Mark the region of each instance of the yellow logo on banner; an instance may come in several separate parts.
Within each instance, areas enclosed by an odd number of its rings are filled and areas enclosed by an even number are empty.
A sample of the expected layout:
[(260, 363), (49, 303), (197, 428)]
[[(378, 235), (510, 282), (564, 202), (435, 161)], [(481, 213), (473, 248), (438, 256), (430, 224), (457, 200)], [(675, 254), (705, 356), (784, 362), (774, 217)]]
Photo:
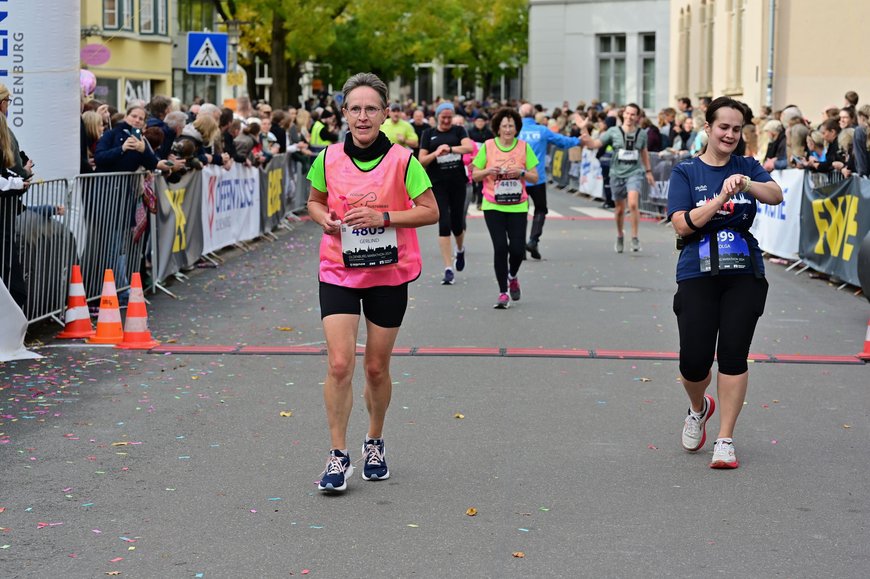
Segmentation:
[(562, 175), (562, 170), (564, 151), (558, 148), (553, 154), (552, 167), (552, 176), (555, 178), (560, 178)]
[(186, 227), (186, 217), (182, 207), (186, 191), (185, 187), (175, 190), (166, 190), (167, 196), (175, 217), (175, 232), (172, 253), (183, 251), (187, 248), (187, 244), (185, 231)]
[(267, 216), (271, 217), (280, 211), (281, 205), (281, 198), (283, 187), (283, 169), (279, 168), (269, 172), (268, 179), (267, 202)]
[(856, 219), (860, 198), (853, 195), (848, 195), (832, 199), (819, 199), (812, 201), (812, 207), (814, 219), (819, 235), (819, 239), (814, 249), (815, 254), (825, 255), (824, 247), (826, 242), (832, 256), (841, 258), (846, 261), (850, 261), (854, 248), (858, 230), (858, 224)]

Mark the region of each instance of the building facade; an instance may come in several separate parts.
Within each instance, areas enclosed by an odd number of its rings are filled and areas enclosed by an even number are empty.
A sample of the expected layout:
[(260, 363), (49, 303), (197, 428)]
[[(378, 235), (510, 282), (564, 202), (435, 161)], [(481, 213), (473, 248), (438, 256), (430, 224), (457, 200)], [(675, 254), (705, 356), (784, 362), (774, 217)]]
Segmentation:
[(593, 99), (609, 103), (623, 104), (634, 102), (651, 112), (668, 104), (671, 29), (669, 0), (573, 0), (567, 1), (545, 0), (529, 0), (529, 55), (524, 94), (528, 100), (549, 107), (560, 106), (566, 99), (573, 108), (581, 99), (587, 102)]
[(97, 78), (96, 98), (122, 110), (133, 100), (149, 100), (153, 94), (172, 94), (171, 68), (173, 44), (171, 36), (170, 0), (81, 0), (82, 67), (90, 70)]
[(870, 18), (870, 3), (863, 0), (830, 0), (823, 3), (813, 0), (670, 0), (671, 50), (670, 103), (685, 95), (694, 101), (701, 97), (731, 96), (747, 103), (756, 113), (765, 105), (777, 111), (790, 104), (798, 105), (811, 121), (821, 121), (824, 108), (843, 105), (846, 91), (856, 91), (864, 102), (870, 101), (870, 74), (859, 64), (861, 56), (870, 53), (870, 37), (863, 28)]

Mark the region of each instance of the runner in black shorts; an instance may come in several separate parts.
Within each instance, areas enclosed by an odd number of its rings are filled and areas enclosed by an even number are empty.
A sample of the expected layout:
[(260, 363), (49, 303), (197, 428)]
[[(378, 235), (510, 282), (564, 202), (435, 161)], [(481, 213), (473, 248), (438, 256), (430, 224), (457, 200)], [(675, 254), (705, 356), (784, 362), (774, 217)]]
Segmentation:
[[(461, 155), (473, 153), (474, 146), (464, 127), (451, 125), (455, 113), (453, 103), (443, 102), (436, 108), (437, 124), (435, 128), (425, 130), (420, 142), (419, 161), (426, 169), (431, 181), (440, 214), (439, 223), (439, 247), (445, 269), (442, 284), (447, 285), (453, 284), (455, 276), (454, 271), (462, 271), (465, 266), (464, 232), (465, 228), (465, 207), (467, 176)], [(456, 243), (455, 253), (451, 252), (450, 234), (454, 236)]]
[(356, 288), (339, 286), (321, 281), (319, 294), (321, 311), (321, 319), (334, 314), (349, 314), (359, 316), (361, 312), (361, 306), (365, 318), (380, 327), (387, 328), (396, 328), (400, 327), (407, 308), (408, 298), (408, 283), (395, 286), (378, 286), (367, 288)]

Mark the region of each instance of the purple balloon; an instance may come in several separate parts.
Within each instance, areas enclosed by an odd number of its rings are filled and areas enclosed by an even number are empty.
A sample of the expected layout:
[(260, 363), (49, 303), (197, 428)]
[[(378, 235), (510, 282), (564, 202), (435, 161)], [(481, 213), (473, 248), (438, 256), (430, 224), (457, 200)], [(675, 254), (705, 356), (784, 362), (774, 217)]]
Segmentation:
[(92, 96), (96, 88), (97, 81), (95, 76), (90, 70), (80, 69), (80, 86), (85, 96)]

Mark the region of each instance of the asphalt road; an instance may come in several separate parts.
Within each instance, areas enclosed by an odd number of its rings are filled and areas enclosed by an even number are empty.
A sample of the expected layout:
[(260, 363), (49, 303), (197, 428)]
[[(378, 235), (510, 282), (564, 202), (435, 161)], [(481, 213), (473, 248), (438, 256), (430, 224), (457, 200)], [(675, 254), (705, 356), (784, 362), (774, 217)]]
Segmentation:
[[(491, 247), (482, 218), (471, 216), (468, 228), (468, 265), (454, 286), (441, 286), (434, 227), (420, 230), (425, 272), (415, 284), (393, 362), (394, 395), (385, 435), (392, 478), (369, 483), (356, 476), (343, 496), (322, 496), (314, 487), (329, 450), (321, 390), (325, 370), (316, 283), (318, 229), (306, 222), (213, 270), (197, 270), (187, 284), (174, 283), (180, 301), (158, 294), (149, 307), (151, 331), (163, 344), (158, 352), (129, 352), (44, 339), (43, 360), (0, 364), (0, 577), (280, 577), (306, 575), (317, 577), (867, 577), (869, 568), (870, 474), (867, 449), (870, 372), (865, 365), (832, 363), (862, 350), (869, 310), (866, 300), (768, 263), (769, 299), (753, 345), (749, 395), (734, 438), (742, 467), (733, 472), (708, 469), (711, 444), (695, 455), (680, 450), (679, 435), (687, 403), (677, 379), (673, 232), (652, 221), (642, 223), (642, 253), (613, 253), (614, 227), (597, 204), (551, 189), (553, 216), (546, 225), (540, 262), (525, 262), (520, 272), (523, 299), (504, 312), (491, 309), (497, 294), (491, 263)], [(366, 424), (359, 364), (350, 438), (362, 442)], [(785, 363), (788, 354), (805, 355), (815, 363)], [(709, 423), (714, 437), (718, 413)]]

